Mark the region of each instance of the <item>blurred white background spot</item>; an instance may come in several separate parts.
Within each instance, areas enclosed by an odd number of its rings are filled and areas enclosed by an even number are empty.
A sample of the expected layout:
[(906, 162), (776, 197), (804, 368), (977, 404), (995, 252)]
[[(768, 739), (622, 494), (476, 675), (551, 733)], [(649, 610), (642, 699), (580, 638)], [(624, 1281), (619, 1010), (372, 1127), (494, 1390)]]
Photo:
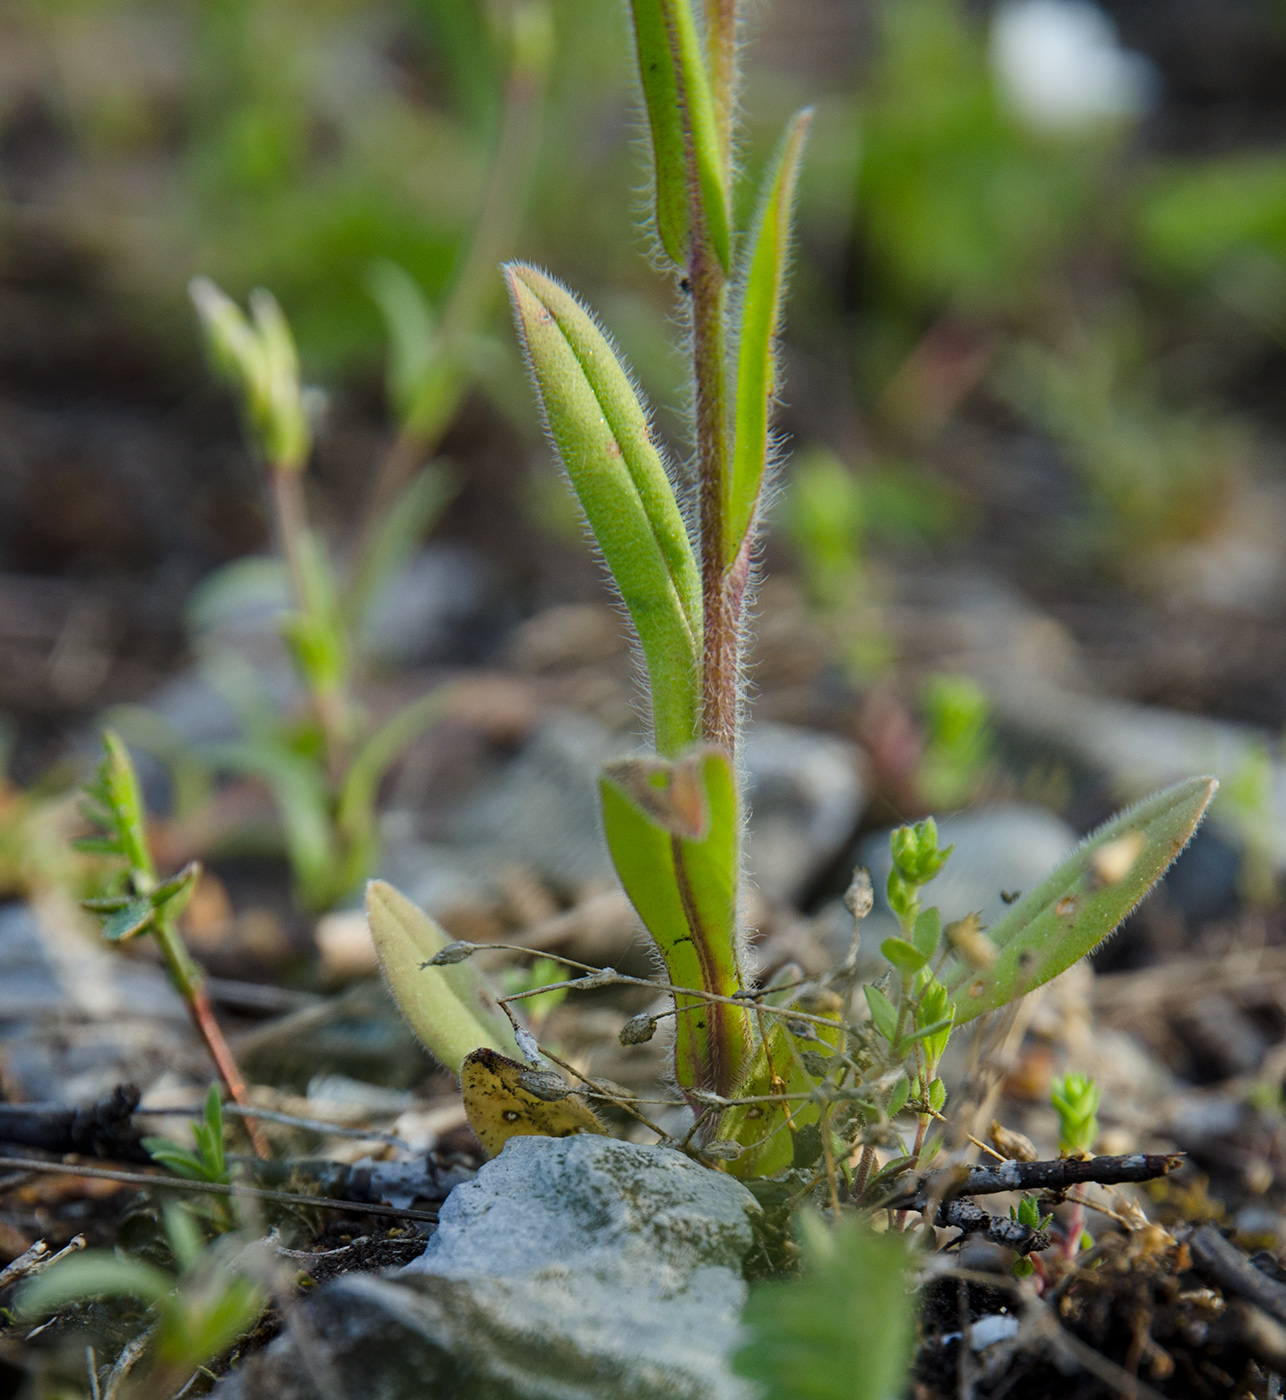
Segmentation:
[(1002, 92), (1024, 120), (1045, 130), (1068, 130), (1141, 116), (1153, 106), (1160, 83), (1155, 67), (1146, 56), (1121, 48), (1113, 21), (1090, 0), (1005, 0), (994, 12), (991, 35), (991, 61)]

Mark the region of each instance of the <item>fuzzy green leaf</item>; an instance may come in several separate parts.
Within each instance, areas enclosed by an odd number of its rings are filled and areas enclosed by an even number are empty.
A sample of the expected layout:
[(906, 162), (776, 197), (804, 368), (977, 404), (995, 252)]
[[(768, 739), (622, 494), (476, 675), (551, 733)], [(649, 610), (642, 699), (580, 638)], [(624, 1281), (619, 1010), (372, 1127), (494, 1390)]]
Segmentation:
[(447, 1070), (458, 1076), (466, 1055), (483, 1046), (511, 1058), (522, 1059), (509, 1021), (498, 1008), (486, 980), (469, 961), (446, 967), (422, 966), (450, 942), (435, 921), (385, 881), (374, 880), (367, 887), (366, 906), (371, 932), (386, 983), (414, 1033)]
[(646, 413), (607, 339), (578, 300), (549, 277), (526, 265), (512, 264), (505, 268), (515, 315), (553, 441), (638, 635), (650, 675), (657, 748), (664, 754), (675, 755), (693, 742), (697, 731), (697, 661), (700, 645), (700, 591), (697, 567), (674, 493), (650, 436)]
[[(731, 997), (742, 986), (736, 951), (736, 896), (739, 871), (739, 817), (737, 788), (731, 761), (724, 750), (708, 747), (694, 750), (676, 763), (638, 759), (608, 765), (599, 780), (605, 835), (621, 883), (665, 961), (671, 983)], [(749, 1057), (750, 1035), (746, 1013), (739, 1008), (678, 996), (675, 1041), (676, 1073), (681, 1086), (727, 1093), (739, 1082)]]
[(682, 267), (687, 262), (690, 238), (690, 220), (686, 185), (684, 143), (679, 104), (677, 75), (672, 60), (663, 6), (656, 0), (633, 0), (632, 7), (640, 79), (648, 112), (652, 144), (656, 223), (661, 242), (672, 261)]
[(757, 1383), (759, 1400), (881, 1400), (903, 1394), (914, 1333), (915, 1295), (909, 1285), (912, 1257), (903, 1233), (874, 1231), (863, 1221), (849, 1217), (830, 1230), (811, 1213), (801, 1221), (804, 1262), (802, 1277), (785, 1282), (764, 1283), (753, 1287), (742, 1316), (746, 1340), (733, 1359), (735, 1373)]
[[(669, 256), (682, 267), (689, 260), (694, 203), (700, 209), (711, 245), (725, 268), (730, 266), (730, 237), (724, 154), (720, 142), (708, 76), (690, 0), (631, 0), (638, 63), (652, 138), (658, 232)], [(690, 186), (689, 170), (696, 172), (696, 190)]]
[(94, 1297), (127, 1295), (157, 1304), (168, 1295), (175, 1285), (173, 1276), (140, 1259), (110, 1253), (103, 1250), (93, 1250), (62, 1260), (22, 1288), (18, 1303), (19, 1314), (30, 1317), (48, 1313), (68, 1303)]
[(1199, 777), (1176, 784), (1116, 816), (1091, 837), (1037, 889), (1011, 908), (987, 935), (997, 951), (996, 961), (983, 972), (958, 963), (943, 979), (956, 1004), (957, 1025), (1002, 1006), (1045, 983), (1090, 952), (1119, 927), (1188, 843), (1219, 785), (1213, 777)]
[(915, 922), (911, 940), (927, 962), (936, 955), (941, 937), (941, 918), (937, 907), (932, 907), (920, 913)]
[(782, 318), (794, 197), (805, 142), (812, 113), (808, 109), (796, 115), (788, 128), (775, 161), (765, 179), (741, 284), (734, 444), (731, 469), (726, 478), (724, 558), (734, 560), (753, 521), (760, 495), (769, 453), (769, 413), (776, 390), (776, 340)]
[(910, 1093), (910, 1084), (908, 1078), (904, 1075), (895, 1085), (890, 1095), (886, 1110), (888, 1116), (892, 1118), (902, 1111), (909, 1099)]

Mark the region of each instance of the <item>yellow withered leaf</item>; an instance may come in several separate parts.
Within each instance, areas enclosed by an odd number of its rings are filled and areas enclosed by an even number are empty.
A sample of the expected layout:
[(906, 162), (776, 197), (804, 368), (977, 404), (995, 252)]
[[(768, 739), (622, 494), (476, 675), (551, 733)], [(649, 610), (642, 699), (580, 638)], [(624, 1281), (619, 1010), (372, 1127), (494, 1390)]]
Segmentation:
[(488, 1048), (479, 1048), (464, 1058), (461, 1074), (461, 1085), (467, 1118), (485, 1151), (494, 1157), (510, 1137), (524, 1135), (564, 1137), (580, 1133), (605, 1134), (605, 1129), (591, 1110), (571, 1094), (569, 1087), (555, 1074), (507, 1058)]

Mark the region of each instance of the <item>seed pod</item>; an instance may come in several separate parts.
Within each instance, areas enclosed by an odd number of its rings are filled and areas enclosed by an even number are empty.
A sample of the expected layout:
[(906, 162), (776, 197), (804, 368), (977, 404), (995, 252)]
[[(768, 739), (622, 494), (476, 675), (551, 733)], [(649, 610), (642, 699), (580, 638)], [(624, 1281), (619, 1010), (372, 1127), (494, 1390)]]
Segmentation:
[(859, 867), (854, 870), (851, 882), (844, 896), (844, 903), (855, 920), (860, 921), (869, 915), (873, 906), (873, 891), (870, 873), (864, 868)]
[(517, 1076), (519, 1084), (528, 1092), (544, 1102), (556, 1102), (568, 1097), (570, 1089), (561, 1076), (550, 1071), (531, 1069), (523, 1072)]
[(997, 957), (997, 949), (983, 930), (980, 915), (975, 912), (946, 925), (944, 932), (950, 946), (976, 971), (984, 971), (993, 965)]
[(1007, 1159), (1022, 1162), (1033, 1162), (1038, 1160), (1039, 1155), (1035, 1146), (1025, 1135), (1009, 1129), (993, 1119), (990, 1129), (990, 1137), (995, 1148)]
[(455, 940), (445, 946), (429, 960), (420, 966), (425, 967), (444, 966), (459, 963), (470, 957), (477, 948), (477, 944), (464, 940)]
[(645, 1043), (651, 1040), (655, 1034), (658, 1024), (656, 1018), (648, 1013), (644, 1012), (631, 1017), (620, 1030), (618, 1038), (621, 1046), (631, 1046)]

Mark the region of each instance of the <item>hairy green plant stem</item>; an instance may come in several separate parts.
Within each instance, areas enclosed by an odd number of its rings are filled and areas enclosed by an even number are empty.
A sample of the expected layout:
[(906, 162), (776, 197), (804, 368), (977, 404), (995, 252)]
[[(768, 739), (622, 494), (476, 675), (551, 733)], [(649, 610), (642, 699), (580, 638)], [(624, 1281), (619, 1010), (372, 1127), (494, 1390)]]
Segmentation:
[[(273, 505), (280, 545), (285, 559), (291, 588), (296, 608), (301, 615), (310, 616), (313, 610), (313, 600), (304, 553), (309, 533), (301, 472), (273, 465), (270, 470)], [(340, 781), (346, 762), (348, 743), (348, 699), (343, 690), (333, 688), (314, 690), (311, 699), (325, 747), (327, 770), (333, 783)]]
[(736, 101), (737, 76), (736, 41), (738, 14), (738, 0), (705, 0), (705, 38), (717, 129), (724, 159), (725, 180), (730, 181), (732, 157), (732, 132)]
[(741, 606), (746, 581), (723, 553), (725, 479), (729, 468), (728, 439), (726, 315), (727, 287), (724, 271), (705, 238), (697, 236), (688, 270), (692, 299), (696, 442), (698, 463), (703, 609), (704, 616), (701, 701), (701, 737), (734, 753), (736, 747)]

